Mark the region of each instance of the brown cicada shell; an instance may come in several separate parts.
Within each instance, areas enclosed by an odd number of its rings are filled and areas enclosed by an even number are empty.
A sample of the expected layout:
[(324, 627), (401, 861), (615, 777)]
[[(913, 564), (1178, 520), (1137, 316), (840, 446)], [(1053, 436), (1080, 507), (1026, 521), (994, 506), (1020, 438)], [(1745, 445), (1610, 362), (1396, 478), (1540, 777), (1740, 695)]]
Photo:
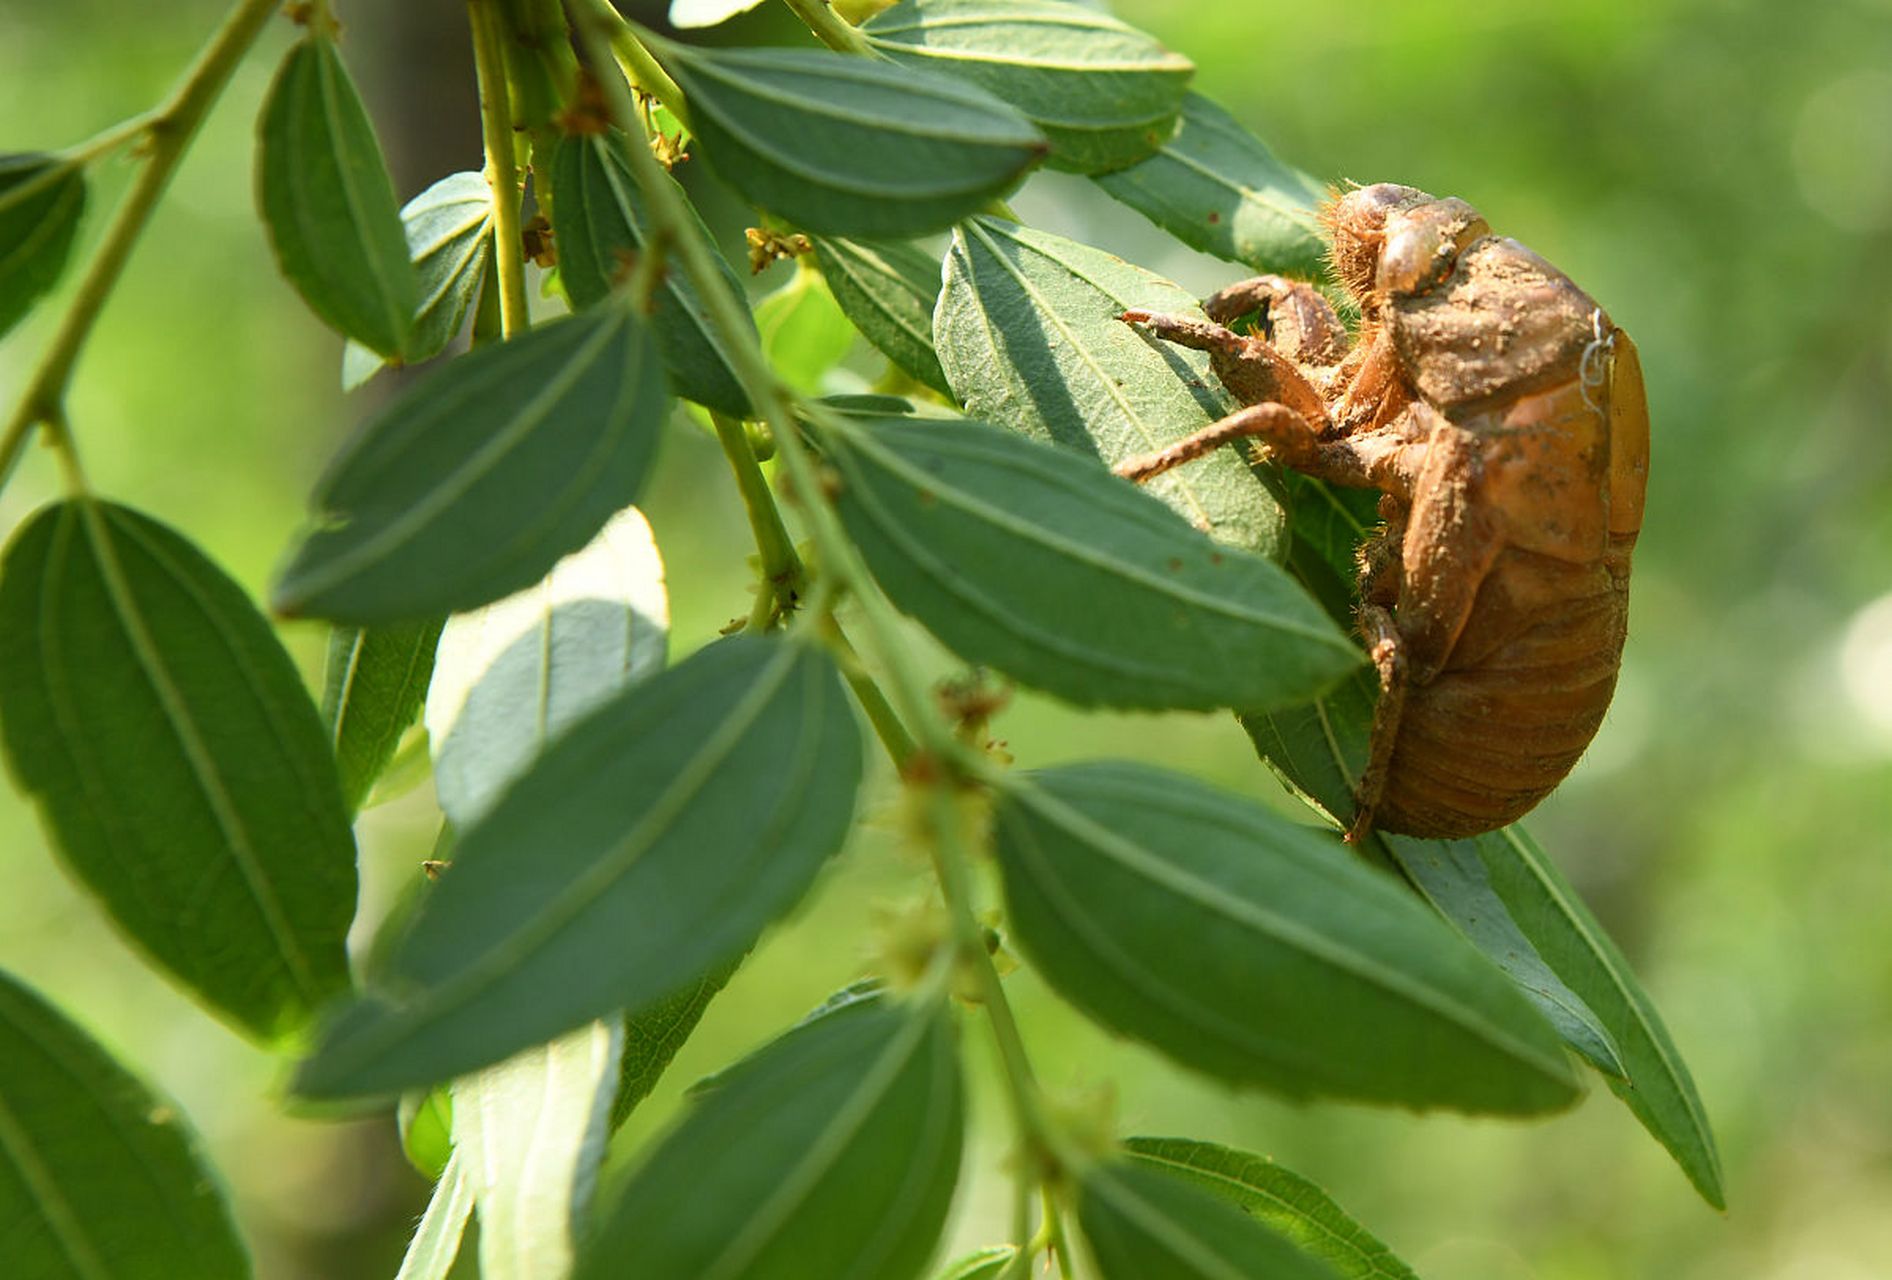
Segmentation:
[[(1625, 637), (1629, 563), (1642, 518), (1649, 440), (1645, 393), (1634, 343), (1567, 277), (1515, 240), (1496, 236), (1472, 206), (1389, 183), (1353, 190), (1325, 209), (1335, 274), (1363, 313), (1354, 341), (1321, 294), (1307, 285), (1268, 275), (1234, 285), (1205, 301), (1210, 321), (1132, 310), (1122, 317), (1162, 338), (1209, 352), (1218, 376), (1245, 407), (1165, 451), (1125, 462), (1117, 472), (1139, 482), (1235, 439), (1259, 438), (1274, 461), (1331, 483), (1379, 489), (1385, 526), (1362, 551), (1358, 622), (1382, 682), (1352, 840), (1371, 828), (1440, 839), (1492, 831), (1531, 810), (1569, 771), (1597, 731), (1614, 689)], [(1247, 337), (1224, 326), (1257, 314), (1258, 333)]]

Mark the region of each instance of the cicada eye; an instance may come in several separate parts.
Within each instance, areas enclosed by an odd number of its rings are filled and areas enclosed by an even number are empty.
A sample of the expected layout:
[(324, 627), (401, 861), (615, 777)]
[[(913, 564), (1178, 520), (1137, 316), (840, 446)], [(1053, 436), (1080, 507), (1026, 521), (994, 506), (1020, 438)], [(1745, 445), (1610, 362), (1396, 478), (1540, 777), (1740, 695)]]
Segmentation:
[(1491, 232), (1479, 211), (1461, 199), (1447, 197), (1395, 212), (1388, 216), (1375, 275), (1375, 289), (1386, 295), (1408, 295), (1423, 291), (1448, 276), (1462, 251)]
[(1398, 184), (1380, 183), (1355, 189), (1329, 203), (1321, 212), (1331, 240), (1331, 259), (1334, 275), (1363, 304), (1374, 284), (1388, 217), (1397, 211), (1430, 201), (1431, 197), (1422, 191)]

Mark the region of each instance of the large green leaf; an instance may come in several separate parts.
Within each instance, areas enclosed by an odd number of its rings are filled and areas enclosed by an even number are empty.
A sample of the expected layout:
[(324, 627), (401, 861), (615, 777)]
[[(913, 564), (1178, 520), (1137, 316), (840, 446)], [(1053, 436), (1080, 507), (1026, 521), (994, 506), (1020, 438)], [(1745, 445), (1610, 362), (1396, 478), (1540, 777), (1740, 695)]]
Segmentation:
[(1124, 1144), (1130, 1160), (1187, 1181), (1230, 1203), (1321, 1261), (1346, 1280), (1418, 1280), (1414, 1273), (1382, 1243), (1343, 1210), (1315, 1184), (1265, 1158), (1210, 1143), (1180, 1138), (1128, 1138)]
[(332, 39), (314, 28), (287, 54), (259, 114), (256, 180), (260, 212), (283, 273), (321, 319), (387, 359), (403, 356), (420, 294), (391, 183), (370, 121)]
[(1194, 66), (1188, 60), (1162, 47), (1155, 39), (1093, 9), (1054, 0), (906, 0), (868, 21), (863, 29), (873, 47), (911, 68), (934, 68), (976, 84), (1022, 110), (1052, 141), (1051, 166), (1089, 174), (1131, 165), (1149, 155), (1172, 133)]
[(595, 1022), (455, 1082), (453, 1089), (454, 1160), (462, 1163), (471, 1186), (480, 1222), (479, 1247), (481, 1280), (561, 1280), (569, 1274), (604, 1153), (621, 1045), (617, 1023)]
[(1008, 189), (1046, 153), (1045, 139), (1021, 114), (988, 93), (935, 72), (821, 50), (692, 48), (663, 42), (653, 45), (690, 102), (691, 124), (710, 163), (745, 198), (810, 231), (839, 235), (902, 237), (940, 231)]
[(1194, 708), (1281, 705), (1329, 684), (1362, 661), (1358, 650), (1288, 576), (1266, 559), (1212, 542), (1155, 499), (1082, 459), (975, 421), (824, 415), (819, 437), (842, 482), (835, 500), (838, 512), (888, 596), (964, 657), (1079, 704), (1151, 708)]
[(1135, 1162), (1111, 1162), (1094, 1166), (1084, 1173), (1079, 1184), (1078, 1223), (1090, 1247), (1101, 1280), (1254, 1280), (1334, 1280), (1335, 1273), (1235, 1208), (1204, 1191)]
[(88, 191), (83, 168), (51, 154), (0, 154), (0, 337), (10, 330), (54, 284), (63, 270), (84, 210)]
[(963, 1101), (954, 1029), (944, 1002), (876, 1002), (845, 1017), (815, 1018), (721, 1076), (631, 1176), (615, 1206), (605, 1213), (577, 1271), (582, 1280), (634, 1274), (709, 1280), (795, 1280), (816, 1276), (841, 1280), (910, 1280), (928, 1260), (942, 1228), (957, 1177), (963, 1140)]
[(897, 366), (922, 383), (948, 395), (952, 392), (933, 348), (931, 323), (941, 286), (941, 262), (937, 256), (905, 241), (862, 241), (819, 236), (813, 240), (816, 260), (837, 303), (856, 328)]
[(442, 626), (439, 619), (369, 628), (339, 627), (331, 631), (325, 671), (322, 714), (339, 767), (345, 801), (350, 813), (358, 810), (393, 757), (403, 735), (417, 718), (428, 688)]
[[(1117, 319), (1130, 306), (1201, 316), (1197, 302), (1172, 283), (1090, 246), (993, 218), (978, 218), (962, 224), (955, 232), (934, 324), (935, 349), (956, 396), (972, 415), (1023, 434), (1080, 449), (1111, 465), (1165, 447), (1222, 417), (1235, 405), (1210, 372), (1206, 355), (1152, 339)], [(1273, 487), (1233, 449), (1224, 449), (1151, 480), (1145, 487), (1217, 539), (1280, 560), (1287, 554), (1287, 518)]]
[(215, 1183), (174, 1106), (154, 1096), (77, 1027), (12, 977), (0, 972), (0, 1241), (5, 1241), (4, 1274), (17, 1280), (241, 1280), (250, 1276), (249, 1263)]
[(335, 768), (320, 720), (290, 659), (242, 590), (178, 533), (126, 507), (79, 498), (44, 508), (15, 535), (0, 571), (0, 731), (14, 776), (35, 801), (65, 862), (138, 946), (221, 1014), (258, 1039), (273, 1040), (297, 1032), (318, 1007), (350, 985), (344, 942), (356, 906), (355, 850)]
[(559, 561), (542, 582), (479, 610), (453, 616), (440, 639), (438, 664), (428, 692), (426, 713), (437, 800), (448, 820), (461, 831), (472, 827), (559, 734), (631, 682), (661, 671), (666, 661), (669, 616), (662, 563), (647, 520), (633, 507), (616, 515), (585, 548)]
[(590, 1019), (650, 1004), (747, 950), (765, 926), (799, 900), (848, 829), (863, 764), (859, 732), (833, 662), (809, 643), (740, 636), (715, 644), (672, 670), (628, 687), (560, 736), (456, 845), (450, 866), (378, 967), (363, 998), (332, 1021), (296, 1079), (296, 1090), (310, 1098), (385, 1093), (482, 1067)]
[(1568, 1105), (1578, 1089), (1556, 1035), (1499, 971), (1393, 880), (1359, 864), (1329, 834), (1299, 827), (1239, 797), (1175, 773), (1128, 764), (1090, 764), (1022, 775), (1005, 785), (995, 815), (996, 845), (1015, 937), (1054, 987), (1106, 1026), (1150, 1043), (1184, 1064), (1234, 1082), (1265, 1086), (1290, 1096), (1323, 1096), (1474, 1112), (1533, 1113)]
[(363, 624), (408, 620), (480, 606), (539, 580), (559, 558), (586, 544), (613, 514), (634, 501), (650, 465), (669, 400), (650, 330), (625, 306), (613, 304), (539, 326), (512, 341), (476, 347), (406, 393), (367, 423), (335, 460), (313, 494), (317, 518), (279, 576), (272, 601), (279, 612)]
[[(1672, 1155), (1706, 1200), (1722, 1208), (1724, 1195), (1716, 1143), (1691, 1077), (1653, 1004), (1613, 941), (1522, 826), (1513, 826), (1465, 841), (1433, 842), (1379, 833), (1372, 838), (1429, 900), (1510, 975), (1519, 988), (1538, 1005), (1568, 1042), (1606, 1074), (1611, 1087)], [(1371, 678), (1358, 676), (1306, 707), (1244, 717), (1244, 724), (1262, 755), (1313, 805), (1342, 825), (1352, 821), (1353, 787), (1364, 761), (1373, 694)]]
[[(410, 365), (439, 355), (459, 333), (485, 279), (492, 256), (493, 216), (491, 188), (482, 173), (461, 171), (438, 181), (405, 204), (400, 215), (409, 255), (418, 283), (419, 302), (403, 356)], [(352, 338), (344, 349), (343, 384), (345, 391), (361, 385), (384, 365), (380, 357)]]
[(1327, 246), (1316, 211), (1327, 192), (1320, 182), (1278, 160), (1265, 145), (1217, 104), (1192, 93), (1184, 101), (1180, 126), (1155, 154), (1130, 167), (1096, 178), (1107, 193), (1139, 212), (1192, 248), (1266, 272), (1279, 272), (1311, 278), (1321, 273)]
[[(641, 251), (646, 241), (646, 215), (625, 154), (623, 134), (613, 130), (607, 134), (569, 136), (558, 143), (551, 170), (554, 230), (559, 256), (559, 276), (574, 307), (590, 307), (606, 299), (628, 267), (631, 254)], [(754, 416), (730, 364), (724, 341), (708, 318), (695, 286), (684, 271), (670, 269), (655, 292), (651, 323), (675, 393), (738, 419)], [(715, 262), (734, 296), (742, 297), (742, 285), (720, 255)], [(691, 205), (691, 216), (706, 239), (712, 238)], [(682, 189), (667, 179), (687, 205)]]

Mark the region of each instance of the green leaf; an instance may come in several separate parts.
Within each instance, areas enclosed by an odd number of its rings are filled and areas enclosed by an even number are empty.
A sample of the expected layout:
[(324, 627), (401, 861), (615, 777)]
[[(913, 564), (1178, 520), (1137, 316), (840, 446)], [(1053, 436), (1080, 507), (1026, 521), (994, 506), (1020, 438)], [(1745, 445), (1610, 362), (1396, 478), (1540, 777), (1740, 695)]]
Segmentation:
[(1620, 1082), (1627, 1070), (1614, 1040), (1593, 1010), (1555, 973), (1521, 931), (1503, 900), (1495, 893), (1478, 849), (1480, 840), (1426, 841), (1390, 836), (1386, 840), (1395, 861), (1423, 896), (1476, 946), (1503, 969), (1557, 1029), (1562, 1039), (1604, 1075)]
[(15, 778), (36, 803), (62, 858), (135, 943), (212, 1008), (258, 1040), (273, 1041), (297, 1032), (321, 1004), (350, 986), (344, 942), (356, 906), (355, 848), (322, 724), (291, 661), (242, 590), (178, 533), (126, 507), (78, 498), (41, 509), (14, 537), (0, 569), (0, 734)]
[(610, 306), (544, 324), (510, 341), (476, 348), (413, 388), (372, 419), (335, 459), (313, 495), (317, 518), (278, 578), (272, 603), (280, 614), (365, 624), (408, 620), (481, 606), (540, 580), (558, 559), (589, 542), (611, 515), (634, 501), (648, 470), (669, 402), (649, 330), (625, 306)]
[[(1150, 339), (1116, 318), (1128, 306), (1200, 316), (1199, 304), (1172, 283), (1092, 247), (1001, 220), (980, 217), (956, 229), (933, 327), (937, 353), (955, 394), (970, 414), (1031, 437), (1063, 444), (1098, 457), (1109, 466), (1164, 447), (1212, 423), (1235, 407), (1200, 353)], [(1270, 483), (1234, 449), (1225, 449), (1151, 480), (1145, 487), (1218, 540), (1280, 560), (1287, 552), (1287, 517)]]
[(1179, 1138), (1129, 1138), (1124, 1143), (1130, 1162), (1164, 1172), (1229, 1202), (1312, 1256), (1320, 1259), (1345, 1280), (1417, 1280), (1416, 1275), (1381, 1242), (1348, 1215), (1314, 1183), (1262, 1157), (1205, 1142)]
[(321, 711), (339, 767), (346, 807), (351, 813), (359, 810), (393, 757), (403, 735), (419, 714), (433, 670), (442, 621), (434, 620), (367, 628), (337, 627), (330, 633)]
[(86, 1280), (166, 1280), (187, 1275), (196, 1280), (244, 1280), (251, 1268), (211, 1173), (172, 1103), (158, 1098), (52, 1006), (9, 975), (0, 972), (0, 1237), (5, 1240), (5, 1269), (8, 1277)]
[(886, 593), (962, 657), (1079, 704), (1158, 709), (1281, 705), (1324, 687), (1361, 662), (1360, 652), (1279, 568), (1258, 556), (1218, 545), (1189, 526), (1160, 502), (1082, 459), (977, 422), (829, 414), (818, 436), (841, 479), (836, 509)]
[(937, 256), (904, 241), (862, 241), (817, 236), (813, 241), (816, 260), (837, 304), (856, 328), (898, 367), (922, 383), (950, 396), (951, 391), (932, 344), (932, 317), (941, 287), (941, 262)]
[(804, 643), (740, 636), (719, 642), (659, 676), (631, 685), (559, 737), (456, 846), (451, 864), (372, 978), (364, 997), (332, 1021), (295, 1081), (296, 1092), (314, 1098), (383, 1093), (464, 1073), (615, 1010), (646, 1006), (748, 949), (764, 927), (799, 900), (847, 832), (862, 770), (861, 740), (838, 673), (825, 653)]
[(1194, 67), (1187, 59), (1166, 49), (1149, 36), (1095, 10), (1055, 0), (906, 0), (867, 22), (862, 30), (872, 45), (909, 69), (933, 68), (971, 82), (1018, 108), (1051, 139), (1051, 167), (1096, 174), (1133, 164), (1151, 154), (1173, 131)]
[(1102, 1024), (1151, 1044), (1188, 1066), (1233, 1082), (1265, 1086), (1292, 1097), (1325, 1096), (1422, 1108), (1521, 1114), (1565, 1107), (1578, 1091), (1554, 1032), (1494, 967), (1390, 878), (1356, 863), (1333, 836), (1294, 825), (1240, 798), (1172, 772), (1127, 764), (1091, 764), (1028, 774), (1007, 783), (995, 813), (996, 844), (1014, 935), (1052, 985)]
[[(1432, 842), (1378, 833), (1372, 838), (1441, 912), (1487, 953), (1550, 1018), (1565, 1039), (1609, 1077), (1610, 1087), (1675, 1158), (1706, 1201), (1718, 1208), (1726, 1207), (1716, 1143), (1693, 1081), (1650, 998), (1605, 930), (1522, 826), (1516, 825), (1466, 841)], [(1363, 763), (1373, 695), (1370, 677), (1348, 680), (1311, 706), (1243, 719), (1259, 751), (1303, 795), (1340, 825), (1350, 822), (1353, 812), (1352, 788)]]
[(570, 1271), (605, 1147), (621, 1045), (617, 1023), (595, 1022), (453, 1083), (455, 1159), (462, 1162), (472, 1187), (480, 1222), (479, 1248), (481, 1280), (562, 1280)]
[(703, 1095), (628, 1180), (616, 1204), (605, 1212), (576, 1273), (583, 1280), (603, 1280), (631, 1273), (708, 1280), (795, 1280), (815, 1276), (909, 1280), (925, 1264), (941, 1231), (957, 1177), (963, 1141), (963, 1094), (952, 1022), (942, 1001), (920, 1004), (878, 1002), (849, 1016), (814, 1019), (728, 1072), (718, 1088)]
[(1725, 1193), (1716, 1141), (1693, 1081), (1656, 1008), (1615, 943), (1545, 853), (1520, 825), (1480, 838), (1474, 846), (1493, 887), (1526, 937), (1531, 939), (1552, 968), (1599, 1017), (1620, 1050), (1625, 1079), (1607, 1082), (1649, 1131), (1670, 1152), (1703, 1198), (1716, 1209), (1726, 1209)]
[(1381, 520), (1378, 512), (1379, 490), (1336, 486), (1286, 469), (1279, 475), (1289, 498), (1290, 526), (1292, 537), (1332, 573), (1348, 596), (1330, 612), (1339, 621), (1350, 620), (1353, 610), (1352, 590), (1358, 574), (1358, 549)]
[(287, 54), (259, 115), (256, 175), (259, 207), (282, 272), (321, 319), (387, 359), (404, 355), (420, 293), (391, 184), (372, 125), (332, 40), (314, 29)]
[[(553, 221), (561, 281), (574, 308), (592, 307), (607, 298), (628, 264), (628, 255), (641, 250), (646, 240), (646, 214), (625, 153), (622, 133), (562, 138), (554, 154), (551, 176)], [(726, 346), (707, 316), (697, 290), (686, 272), (670, 269), (655, 292), (651, 324), (675, 393), (737, 419), (755, 416), (726, 355)], [(744, 289), (725, 259), (715, 259), (728, 287), (740, 298)], [(697, 231), (714, 241), (690, 205)], [(688, 206), (680, 186), (667, 179)]]
[(1153, 155), (1132, 166), (1095, 179), (1104, 190), (1192, 248), (1265, 272), (1278, 272), (1315, 279), (1322, 271), (1327, 246), (1316, 211), (1327, 189), (1305, 173), (1280, 162), (1263, 143), (1214, 102), (1192, 92), (1184, 100), (1180, 128)]
[(883, 979), (871, 976), (854, 981), (831, 993), (818, 1005), (806, 1014), (787, 1031), (759, 1049), (729, 1066), (698, 1079), (685, 1091), (688, 1097), (697, 1097), (718, 1088), (741, 1072), (755, 1057), (770, 1050), (773, 1046), (822, 1020), (847, 1015), (882, 1006), (886, 1002), (887, 986)]
[(704, 49), (650, 41), (690, 102), (691, 123), (711, 166), (746, 199), (809, 231), (838, 235), (902, 237), (940, 231), (1006, 191), (1046, 153), (1045, 139), (1023, 116), (987, 92), (930, 71), (813, 49)]
[(84, 211), (88, 191), (83, 167), (50, 154), (0, 154), (0, 336), (8, 332), (55, 283), (63, 270)]
[[(460, 171), (438, 181), (404, 205), (400, 214), (409, 257), (418, 282), (419, 301), (405, 349), (405, 363), (412, 364), (439, 355), (459, 333), (479, 291), (492, 255), (493, 225), (491, 190), (482, 173)], [(343, 361), (343, 389), (354, 390), (384, 366), (378, 355), (352, 339), (345, 346)]]
[(426, 721), (433, 755), (436, 799), (455, 828), (470, 829), (561, 733), (629, 683), (662, 670), (666, 660), (669, 615), (661, 560), (647, 521), (634, 507), (616, 515), (588, 546), (558, 562), (542, 582), (479, 610), (453, 616), (441, 637), (437, 668), (427, 695)]
[(622, 1054), (619, 1066), (618, 1086), (609, 1125), (614, 1130), (622, 1125), (636, 1107), (649, 1096), (702, 1017), (709, 1004), (733, 976), (741, 961), (737, 958), (689, 982), (677, 990), (625, 1015)]
[(411, 1090), (402, 1094), (397, 1105), (396, 1119), (404, 1153), (413, 1167), (437, 1182), (444, 1177), (452, 1154), (452, 1098), (447, 1085), (425, 1090)]
[(999, 1280), (1017, 1256), (1017, 1247), (1012, 1245), (1001, 1245), (982, 1248), (955, 1260), (935, 1276), (934, 1280)]
[(472, 1189), (457, 1159), (452, 1159), (440, 1175), (427, 1208), (418, 1224), (395, 1280), (447, 1280), (457, 1258), (465, 1227), (472, 1214), (474, 1203)]
[(755, 318), (766, 356), (778, 375), (796, 390), (813, 395), (820, 391), (825, 375), (845, 358), (855, 341), (855, 329), (839, 306), (821, 274), (799, 259), (792, 278), (756, 303)]
[(1256, 1280), (1334, 1280), (1334, 1271), (1297, 1250), (1250, 1217), (1202, 1190), (1133, 1162), (1112, 1162), (1093, 1166), (1083, 1174), (1079, 1187), (1078, 1224), (1089, 1244), (1102, 1280)]

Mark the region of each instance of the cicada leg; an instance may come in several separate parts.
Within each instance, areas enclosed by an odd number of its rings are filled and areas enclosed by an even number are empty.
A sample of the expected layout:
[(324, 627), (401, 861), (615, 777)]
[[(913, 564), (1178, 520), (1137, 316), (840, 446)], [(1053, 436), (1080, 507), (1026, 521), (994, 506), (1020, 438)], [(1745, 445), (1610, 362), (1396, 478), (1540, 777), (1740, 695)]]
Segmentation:
[(1345, 837), (1347, 844), (1358, 845), (1371, 832), (1376, 809), (1385, 791), (1387, 776), (1404, 709), (1409, 678), (1405, 646), (1390, 611), (1378, 604), (1362, 604), (1359, 613), (1360, 626), (1367, 640), (1368, 652), (1379, 676), (1380, 692), (1374, 711), (1369, 742), (1369, 757), (1358, 786), (1356, 815)]

